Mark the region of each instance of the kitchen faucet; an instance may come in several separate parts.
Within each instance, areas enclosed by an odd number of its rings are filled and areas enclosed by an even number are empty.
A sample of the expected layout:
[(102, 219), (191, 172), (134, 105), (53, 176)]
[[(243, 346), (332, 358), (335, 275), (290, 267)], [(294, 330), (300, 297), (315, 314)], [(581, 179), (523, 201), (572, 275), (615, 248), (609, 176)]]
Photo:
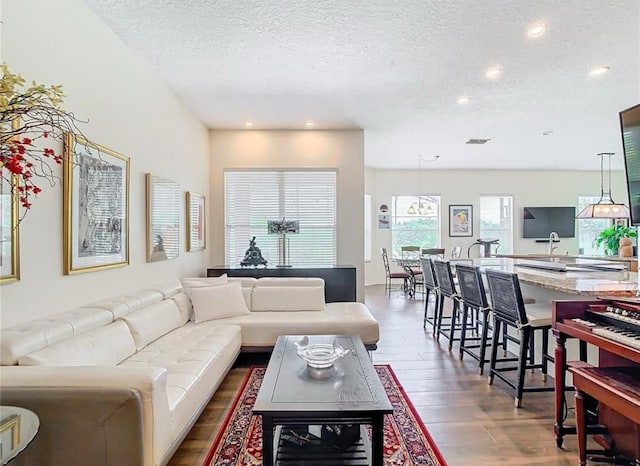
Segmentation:
[(559, 247), (553, 245), (554, 241), (559, 241), (559, 236), (557, 232), (553, 231), (552, 231), (549, 236), (549, 256), (553, 256), (553, 251)]

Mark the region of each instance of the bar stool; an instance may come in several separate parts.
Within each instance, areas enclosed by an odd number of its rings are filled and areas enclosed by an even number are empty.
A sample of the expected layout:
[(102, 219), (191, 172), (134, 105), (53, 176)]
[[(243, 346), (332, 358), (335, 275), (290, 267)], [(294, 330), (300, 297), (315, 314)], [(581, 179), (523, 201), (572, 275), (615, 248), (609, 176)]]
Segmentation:
[[(459, 357), (461, 361), (465, 353), (479, 362), (479, 374), (483, 375), (484, 363), (488, 361), (486, 358), (486, 352), (488, 336), (490, 311), (481, 273), (479, 268), (470, 265), (456, 264), (456, 272), (463, 306), (462, 311), (462, 324), (460, 338), (460, 348)], [(469, 321), (472, 316), (471, 313), (475, 313), (476, 322), (481, 326), (481, 333), (479, 337), (468, 338), (467, 335)], [(475, 344), (469, 344), (469, 342), (478, 342)], [(478, 352), (472, 351), (478, 349)]]
[[(495, 375), (515, 390), (515, 404), (517, 408), (521, 407), (523, 392), (534, 392), (553, 391), (555, 387), (533, 386), (524, 387), (525, 369), (532, 369), (541, 368), (543, 376), (543, 381), (546, 381), (548, 362), (554, 362), (553, 357), (548, 354), (548, 338), (551, 327), (552, 313), (550, 304), (532, 304), (525, 307), (517, 274), (491, 270), (487, 270), (486, 274), (491, 298), (491, 306), (493, 313), (493, 332), (488, 383), (492, 384)], [(501, 330), (506, 333), (509, 327), (517, 329), (518, 335), (508, 339), (519, 344), (518, 356), (514, 358), (505, 357), (497, 360), (497, 352), (499, 336)], [(535, 332), (540, 332), (542, 336), (542, 344), (541, 359), (540, 363), (535, 363), (534, 346)], [(517, 378), (515, 383), (503, 373), (517, 369)], [(495, 367), (498, 362), (513, 362), (517, 360), (518, 366)]]
[[(432, 259), (424, 257), (420, 259), (423, 278), (423, 283), (425, 299), (423, 325), (424, 330), (428, 321), (433, 326), (433, 334), (435, 337), (436, 331), (436, 324), (437, 312), (439, 304), (440, 295), (434, 272)], [(429, 297), (432, 292), (435, 298), (433, 318), (428, 316)]]
[[(458, 323), (458, 313), (460, 300), (460, 296), (457, 291), (449, 262), (434, 260), (433, 262), (435, 279), (440, 292), (440, 299), (437, 318), (437, 328), (436, 339), (441, 334), (449, 339), (449, 351), (452, 350), (453, 341), (460, 339), (455, 337), (455, 331), (462, 329)], [(448, 298), (452, 300), (452, 312), (450, 317), (444, 317), (444, 298)], [(449, 326), (442, 328), (442, 322), (443, 318), (449, 320)]]

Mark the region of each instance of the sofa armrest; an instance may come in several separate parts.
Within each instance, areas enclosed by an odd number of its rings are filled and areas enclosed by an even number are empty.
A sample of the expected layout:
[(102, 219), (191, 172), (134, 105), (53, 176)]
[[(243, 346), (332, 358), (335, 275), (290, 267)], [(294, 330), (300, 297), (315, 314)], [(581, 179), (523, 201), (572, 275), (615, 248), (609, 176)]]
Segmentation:
[[(166, 369), (155, 367), (88, 366), (65, 367), (21, 366), (2, 366), (0, 370), (0, 396), (6, 405), (10, 398), (15, 405), (31, 409), (40, 417), (41, 429), (45, 432), (45, 423), (65, 427), (78, 444), (88, 442), (87, 436), (79, 419), (93, 418), (98, 424), (106, 422), (109, 416), (115, 413), (135, 425), (128, 428), (134, 430), (140, 425), (139, 443), (132, 447), (140, 450), (141, 463), (130, 464), (158, 465), (171, 444), (173, 433), (166, 388)], [(67, 464), (115, 465), (121, 463), (108, 461), (107, 458), (118, 458), (113, 449), (118, 449), (122, 446), (109, 444), (109, 455), (105, 451), (98, 461), (81, 461)], [(101, 412), (99, 405), (101, 396), (106, 403)], [(82, 409), (97, 410), (95, 414), (90, 414)], [(117, 403), (127, 407), (121, 413)], [(32, 399), (40, 392), (39, 399)], [(119, 424), (116, 418), (113, 425)], [(86, 407), (85, 400), (89, 403)]]

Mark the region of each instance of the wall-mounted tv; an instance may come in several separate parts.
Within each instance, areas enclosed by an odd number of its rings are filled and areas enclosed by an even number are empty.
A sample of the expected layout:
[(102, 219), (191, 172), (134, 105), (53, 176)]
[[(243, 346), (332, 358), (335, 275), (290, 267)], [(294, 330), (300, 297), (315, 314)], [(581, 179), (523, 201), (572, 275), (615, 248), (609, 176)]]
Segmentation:
[(523, 217), (523, 238), (548, 238), (551, 232), (556, 231), (559, 237), (564, 238), (575, 237), (575, 207), (525, 207)]
[(632, 225), (640, 225), (640, 104), (620, 112), (619, 114), (624, 154), (626, 179), (630, 211), (630, 220)]

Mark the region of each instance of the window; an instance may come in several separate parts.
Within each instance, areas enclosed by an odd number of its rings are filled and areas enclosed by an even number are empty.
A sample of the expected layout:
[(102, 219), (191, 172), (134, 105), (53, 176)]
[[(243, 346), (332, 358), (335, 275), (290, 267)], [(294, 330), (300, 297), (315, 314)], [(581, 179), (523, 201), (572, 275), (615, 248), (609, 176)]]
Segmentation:
[(334, 265), (336, 261), (336, 170), (253, 170), (249, 171), (229, 170), (224, 173), (225, 209), (225, 260), (228, 265), (238, 265), (243, 258), (252, 237), (256, 236), (256, 244), (261, 250), (263, 256), (272, 266), (278, 263), (278, 235), (267, 233), (267, 224), (269, 220), (299, 220), (299, 233), (286, 235), (289, 242), (289, 252), (291, 264), (303, 266), (321, 266)]
[(480, 227), (479, 238), (499, 238), (499, 253), (513, 253), (513, 196), (480, 196)]
[(372, 228), (371, 221), (372, 223), (371, 200), (371, 195), (365, 193), (364, 198), (364, 258), (365, 262), (371, 261), (372, 247)]
[[(595, 255), (600, 255), (604, 254), (604, 250), (602, 246), (597, 249), (593, 242), (600, 232), (612, 224), (612, 220), (608, 219), (577, 219), (578, 249), (578, 254)], [(577, 212), (581, 212), (588, 204), (599, 202), (600, 196), (579, 196)]]
[(418, 246), (422, 248), (428, 248), (439, 247), (440, 243), (440, 196), (393, 196), (392, 201), (392, 221), (391, 225), (392, 235), (392, 257), (401, 257), (401, 246)]

